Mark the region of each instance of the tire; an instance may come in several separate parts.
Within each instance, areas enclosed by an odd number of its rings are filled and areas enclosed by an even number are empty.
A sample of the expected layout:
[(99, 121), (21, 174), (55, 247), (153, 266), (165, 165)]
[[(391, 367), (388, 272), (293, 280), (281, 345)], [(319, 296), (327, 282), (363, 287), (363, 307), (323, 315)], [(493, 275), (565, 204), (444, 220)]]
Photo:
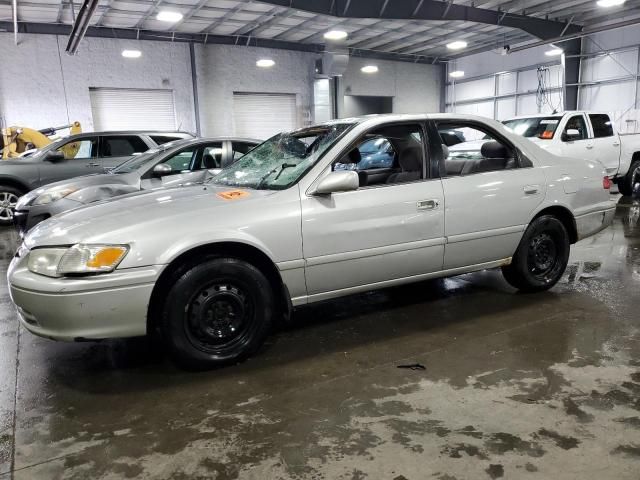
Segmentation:
[(236, 258), (209, 257), (179, 275), (166, 298), (162, 318), (162, 333), (172, 357), (179, 365), (191, 369), (206, 369), (240, 362), (258, 350), (263, 343), (271, 328), (274, 308), (274, 296), (267, 278), (253, 265)]
[(625, 196), (631, 196), (634, 192), (634, 185), (640, 182), (640, 159), (636, 159), (631, 161), (632, 162), (628, 171), (626, 175), (619, 180), (617, 184), (620, 193)]
[(19, 197), (23, 195), (23, 192), (13, 187), (4, 185), (0, 185), (0, 226), (9, 226), (13, 224), (13, 210), (15, 207)]
[(570, 250), (569, 234), (561, 221), (552, 215), (544, 215), (534, 219), (527, 228), (522, 238), (510, 265), (502, 267), (503, 274), (508, 283), (519, 290), (525, 292), (537, 292), (549, 289), (555, 285), (561, 278), (567, 266)]

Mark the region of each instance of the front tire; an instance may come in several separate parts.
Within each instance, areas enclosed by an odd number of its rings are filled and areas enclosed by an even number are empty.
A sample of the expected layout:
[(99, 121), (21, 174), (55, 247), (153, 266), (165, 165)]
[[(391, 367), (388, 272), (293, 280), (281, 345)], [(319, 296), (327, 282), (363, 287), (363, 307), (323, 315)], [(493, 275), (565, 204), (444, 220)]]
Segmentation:
[(640, 183), (640, 158), (632, 161), (631, 165), (627, 173), (624, 177), (620, 178), (617, 184), (620, 193), (625, 196), (631, 196), (634, 192), (634, 187), (636, 183)]
[(10, 186), (0, 185), (0, 226), (10, 226), (13, 222), (13, 211), (18, 201), (19, 197), (23, 195), (22, 191)]
[(180, 274), (170, 290), (166, 299), (163, 314), (163, 335), (172, 356), (180, 365), (193, 369), (203, 369), (236, 363), (245, 359), (260, 348), (271, 328), (274, 306), (272, 289), (266, 277), (256, 267), (239, 259), (211, 257)]
[(508, 283), (519, 290), (526, 292), (534, 292), (543, 291), (551, 288), (560, 280), (567, 266), (570, 250), (569, 236), (562, 222), (552, 215), (544, 215), (534, 219), (527, 228), (523, 236), (510, 265), (502, 267), (503, 274)]

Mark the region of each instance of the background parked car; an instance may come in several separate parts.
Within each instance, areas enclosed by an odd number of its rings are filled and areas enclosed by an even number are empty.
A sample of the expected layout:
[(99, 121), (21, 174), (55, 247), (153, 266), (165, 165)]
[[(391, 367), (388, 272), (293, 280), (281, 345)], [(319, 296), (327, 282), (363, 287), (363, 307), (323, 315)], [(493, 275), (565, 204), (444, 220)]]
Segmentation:
[(14, 214), (14, 222), (22, 235), (41, 221), (59, 213), (90, 203), (141, 190), (198, 183), (232, 163), (262, 141), (252, 139), (236, 138), (201, 138), (171, 142), (134, 157), (104, 174), (84, 176), (47, 185), (32, 191), (19, 199)]
[(193, 138), (191, 134), (182, 132), (140, 131), (123, 131), (119, 132), (91, 132), (68, 136), (50, 144), (32, 155), (16, 159), (0, 161), (0, 227), (12, 224), (13, 213), (19, 197), (32, 190), (43, 185), (73, 177), (95, 173), (102, 173), (121, 164), (135, 154), (144, 152), (159, 145), (178, 139)]

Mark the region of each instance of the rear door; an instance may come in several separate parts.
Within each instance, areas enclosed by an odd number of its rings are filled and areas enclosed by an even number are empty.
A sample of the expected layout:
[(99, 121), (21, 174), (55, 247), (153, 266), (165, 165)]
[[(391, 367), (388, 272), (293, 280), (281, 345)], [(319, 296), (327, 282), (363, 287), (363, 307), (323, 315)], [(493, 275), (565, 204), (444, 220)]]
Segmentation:
[(436, 122), (434, 138), (439, 130), (454, 130), (462, 132), (467, 141), (444, 150), (445, 155), (440, 168), (445, 200), (445, 226), (446, 243), (444, 261), (444, 270), (493, 262), (511, 257), (514, 253), (533, 212), (545, 197), (546, 181), (542, 169), (536, 168), (500, 133), (479, 122), (453, 120)]
[(42, 161), (39, 167), (40, 173), (40, 178), (39, 185), (43, 185), (54, 182), (74, 177), (95, 173), (102, 173), (102, 167), (98, 156), (99, 136), (89, 136), (71, 140), (58, 147), (57, 151), (63, 153), (64, 159), (56, 162)]
[(136, 154), (142, 153), (148, 150), (149, 146), (137, 135), (102, 135), (100, 143), (100, 155), (103, 168), (108, 170), (116, 167)]
[(615, 175), (619, 169), (620, 151), (620, 142), (619, 138), (615, 133), (610, 117), (606, 114), (588, 114), (593, 133), (593, 147), (588, 158), (599, 161), (605, 166), (608, 175)]

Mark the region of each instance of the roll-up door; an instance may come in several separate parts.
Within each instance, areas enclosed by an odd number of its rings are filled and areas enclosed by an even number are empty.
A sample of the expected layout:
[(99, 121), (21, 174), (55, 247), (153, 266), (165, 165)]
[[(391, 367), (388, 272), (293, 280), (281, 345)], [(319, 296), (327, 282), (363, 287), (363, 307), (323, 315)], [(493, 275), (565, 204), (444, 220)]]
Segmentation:
[(234, 92), (233, 100), (235, 136), (266, 139), (282, 131), (290, 131), (297, 128), (296, 109), (296, 94), (271, 94)]
[(117, 130), (162, 130), (171, 131), (176, 129), (176, 120), (173, 95), (173, 90), (157, 89), (130, 89), (90, 88), (90, 96), (94, 127), (94, 131)]

